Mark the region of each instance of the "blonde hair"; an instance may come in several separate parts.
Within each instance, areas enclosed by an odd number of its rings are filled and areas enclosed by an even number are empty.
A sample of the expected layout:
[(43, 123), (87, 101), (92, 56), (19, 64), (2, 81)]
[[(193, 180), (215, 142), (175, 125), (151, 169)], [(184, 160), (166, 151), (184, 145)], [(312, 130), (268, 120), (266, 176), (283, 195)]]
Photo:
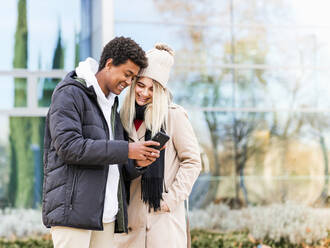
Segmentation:
[[(151, 130), (153, 136), (159, 131), (163, 128), (166, 132), (166, 126), (168, 115), (168, 107), (172, 100), (171, 93), (165, 88), (160, 85), (157, 81), (153, 80), (153, 92), (152, 103), (148, 104), (145, 112), (145, 119), (144, 119), (147, 129)], [(123, 126), (127, 133), (132, 134), (133, 128), (135, 128), (133, 124), (136, 112), (135, 107), (135, 89), (137, 80), (135, 80), (129, 88), (120, 111), (120, 115)]]

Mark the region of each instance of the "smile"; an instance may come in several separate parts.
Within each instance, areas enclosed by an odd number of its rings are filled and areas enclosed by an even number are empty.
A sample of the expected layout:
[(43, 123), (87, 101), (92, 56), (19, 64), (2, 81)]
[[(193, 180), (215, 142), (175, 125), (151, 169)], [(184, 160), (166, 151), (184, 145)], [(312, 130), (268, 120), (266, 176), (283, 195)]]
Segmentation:
[(127, 83), (121, 83), (119, 86), (119, 87), (121, 90), (125, 89), (127, 85), (125, 84)]
[(146, 98), (138, 97), (137, 100), (142, 102), (146, 102), (150, 99), (148, 98)]

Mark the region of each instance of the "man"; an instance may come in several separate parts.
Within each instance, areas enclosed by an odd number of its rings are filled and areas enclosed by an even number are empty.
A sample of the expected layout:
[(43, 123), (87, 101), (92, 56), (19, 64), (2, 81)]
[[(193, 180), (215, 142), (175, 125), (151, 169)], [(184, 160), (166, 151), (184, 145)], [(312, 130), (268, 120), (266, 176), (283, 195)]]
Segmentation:
[(114, 232), (127, 232), (127, 225), (126, 200), (122, 175), (125, 174), (131, 177), (138, 174), (132, 162), (128, 163), (128, 159), (147, 159), (155, 160), (159, 155), (159, 151), (148, 146), (160, 144), (152, 141), (131, 143), (124, 141), (123, 130), (117, 110), (118, 96), (125, 87), (129, 86), (140, 70), (147, 66), (147, 59), (143, 50), (131, 38), (119, 37), (112, 40), (104, 47), (99, 64), (94, 60), (90, 58), (80, 63), (76, 70), (69, 73), (63, 81), (59, 83), (54, 91), (50, 108), (46, 120), (45, 133), (43, 203), (42, 209), (43, 221), (47, 227), (51, 227), (51, 231), (54, 247), (85, 248), (111, 247)]

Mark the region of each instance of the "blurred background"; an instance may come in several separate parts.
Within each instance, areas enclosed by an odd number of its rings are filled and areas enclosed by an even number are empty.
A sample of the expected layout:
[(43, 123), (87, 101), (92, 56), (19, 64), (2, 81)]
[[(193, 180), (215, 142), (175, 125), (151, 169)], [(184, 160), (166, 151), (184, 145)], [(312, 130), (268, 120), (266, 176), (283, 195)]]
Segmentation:
[(200, 144), (203, 169), (190, 197), (190, 210), (206, 208), (210, 203), (223, 203), (235, 209), (251, 206), (291, 202), (321, 208), (330, 208), (329, 160), (330, 152), (330, 16), (328, 12), (330, 5), (327, 1), (317, 0), (149, 0), (140, 1), (120, 0), (59, 0), (55, 1), (31, 0), (1, 1), (0, 16), (1, 43), (0, 55), (0, 208), (39, 208), (41, 203), (43, 164), (42, 159), (44, 123), (53, 89), (63, 76), (77, 66), (78, 62), (90, 56), (98, 60), (104, 45), (115, 36), (130, 36), (147, 51), (158, 41), (168, 43), (176, 52), (176, 59), (169, 86), (173, 93), (176, 102), (186, 108)]

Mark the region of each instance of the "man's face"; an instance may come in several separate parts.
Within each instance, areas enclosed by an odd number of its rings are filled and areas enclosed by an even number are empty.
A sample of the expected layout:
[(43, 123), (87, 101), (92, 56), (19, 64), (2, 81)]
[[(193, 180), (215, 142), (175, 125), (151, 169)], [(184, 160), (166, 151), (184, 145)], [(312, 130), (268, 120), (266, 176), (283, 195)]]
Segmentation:
[(140, 67), (132, 62), (131, 60), (127, 60), (126, 63), (116, 66), (115, 67), (112, 63), (112, 59), (109, 59), (106, 64), (105, 68), (104, 68), (106, 71), (104, 79), (104, 83), (107, 90), (117, 95), (119, 95), (126, 87), (131, 85), (132, 81), (137, 75), (140, 69)]

